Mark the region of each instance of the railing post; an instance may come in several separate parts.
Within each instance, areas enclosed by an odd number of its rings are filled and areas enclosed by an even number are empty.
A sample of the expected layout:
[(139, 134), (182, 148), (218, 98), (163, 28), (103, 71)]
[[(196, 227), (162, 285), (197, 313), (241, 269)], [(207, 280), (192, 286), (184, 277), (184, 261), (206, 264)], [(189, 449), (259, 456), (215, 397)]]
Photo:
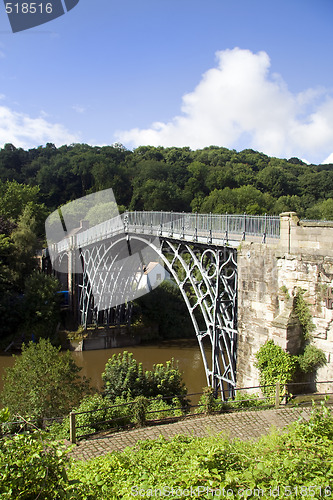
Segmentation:
[(207, 239), (207, 241), (210, 245), (212, 242), (212, 213), (210, 212), (209, 216), (210, 220), (209, 235)]
[(276, 384), (275, 399), (275, 408), (279, 408), (280, 404), (280, 383), (279, 380)]
[(198, 215), (196, 211), (195, 213), (195, 228), (194, 237), (194, 241), (198, 241), (198, 226), (197, 228), (198, 222)]
[(246, 212), (244, 212), (243, 219), (243, 229), (242, 240), (244, 241), (246, 237)]
[(76, 444), (76, 416), (75, 412), (70, 412), (69, 418), (70, 416), (70, 441), (72, 444)]
[(163, 229), (163, 211), (159, 212), (161, 213), (160, 222), (160, 230), (159, 235), (162, 235)]
[(264, 222), (264, 231), (262, 241), (262, 243), (265, 243), (266, 242), (266, 238), (267, 224), (267, 215), (265, 212), (264, 217), (265, 217)]

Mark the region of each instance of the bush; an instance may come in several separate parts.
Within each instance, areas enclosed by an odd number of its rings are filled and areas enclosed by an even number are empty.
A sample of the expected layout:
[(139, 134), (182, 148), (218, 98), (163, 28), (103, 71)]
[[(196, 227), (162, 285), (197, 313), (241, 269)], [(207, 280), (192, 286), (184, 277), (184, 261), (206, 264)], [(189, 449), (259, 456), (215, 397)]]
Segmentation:
[(298, 361), (301, 371), (305, 373), (309, 373), (313, 372), (318, 368), (325, 365), (327, 362), (326, 357), (323, 351), (312, 344), (308, 344), (305, 348), (303, 354), (298, 356)]
[(84, 394), (89, 391), (89, 385), (87, 380), (82, 380), (79, 375), (81, 369), (75, 363), (70, 352), (60, 353), (60, 348), (54, 347), (47, 339), (40, 339), (39, 343), (30, 342), (28, 346), (22, 345), (22, 356), (15, 356), (15, 365), (6, 369), (3, 391), (1, 395), (1, 402), (8, 407), (12, 415), (18, 414), (30, 419), (37, 420), (41, 423), (44, 418), (56, 417), (65, 415), (79, 402)]
[(0, 490), (0, 496), (2, 500), (23, 499), (35, 499), (40, 498), (44, 500), (66, 498), (66, 490), (68, 487), (68, 481), (66, 472), (69, 462), (64, 448), (60, 447), (59, 443), (49, 442), (44, 442), (43, 435), (39, 432), (34, 432), (29, 434), (18, 434), (11, 438), (7, 438), (0, 441), (0, 469), (1, 473)]
[[(85, 435), (107, 430), (123, 427), (131, 423), (133, 419), (133, 410), (131, 404), (125, 404), (129, 401), (117, 397), (113, 402), (99, 394), (85, 396), (78, 407), (72, 409), (76, 413), (76, 436), (79, 438)], [(52, 436), (59, 439), (64, 438), (69, 439), (69, 417), (66, 417), (62, 424), (53, 424), (49, 430)]]
[(125, 351), (123, 353), (115, 354), (108, 361), (105, 367), (105, 371), (102, 376), (105, 386), (105, 391), (108, 398), (113, 401), (116, 397), (129, 398), (133, 399), (140, 395), (149, 398), (158, 396), (169, 397), (179, 396), (184, 403), (186, 399), (187, 390), (182, 380), (182, 376), (173, 359), (167, 362), (165, 366), (161, 364), (154, 365), (152, 371), (144, 371), (141, 363), (137, 363), (132, 354)]
[(232, 409), (255, 408), (265, 406), (270, 403), (266, 399), (262, 399), (258, 393), (252, 394), (246, 393), (245, 391), (241, 392), (242, 391), (237, 391), (234, 399), (229, 401), (228, 402), (228, 406)]
[(184, 413), (181, 408), (181, 403), (178, 398), (175, 398), (171, 401), (169, 403), (162, 399), (162, 396), (159, 396), (153, 400), (149, 402), (149, 406), (147, 408), (147, 414), (146, 418), (150, 420), (159, 419), (170, 417), (175, 417), (182, 416)]
[(273, 340), (269, 340), (262, 346), (256, 354), (257, 361), (254, 365), (259, 369), (260, 375), (260, 384), (268, 387), (263, 387), (262, 391), (265, 395), (270, 396), (274, 395), (276, 382), (278, 382), (282, 385), (286, 385), (287, 383), (292, 381), (297, 367), (296, 357), (292, 356), (287, 352), (286, 352), (280, 347), (274, 344)]
[(212, 414), (213, 412), (221, 410), (221, 405), (225, 406), (223, 405), (225, 404), (217, 400), (214, 396), (214, 391), (212, 387), (205, 387), (199, 401), (198, 406), (195, 411), (195, 413), (199, 413)]

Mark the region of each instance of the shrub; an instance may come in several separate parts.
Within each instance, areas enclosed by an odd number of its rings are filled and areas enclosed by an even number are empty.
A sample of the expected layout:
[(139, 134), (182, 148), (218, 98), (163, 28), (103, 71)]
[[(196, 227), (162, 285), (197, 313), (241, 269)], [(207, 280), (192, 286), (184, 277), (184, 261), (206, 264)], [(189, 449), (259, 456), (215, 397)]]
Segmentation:
[(298, 356), (298, 361), (301, 371), (305, 373), (310, 373), (314, 371), (318, 368), (325, 365), (327, 362), (326, 357), (323, 351), (312, 344), (308, 344), (305, 348), (303, 354)]
[(160, 395), (167, 397), (180, 396), (185, 403), (187, 390), (183, 382), (181, 373), (173, 360), (167, 361), (165, 366), (161, 364), (154, 365), (151, 371), (144, 371), (141, 363), (137, 363), (132, 354), (125, 351), (123, 353), (115, 354), (106, 362), (105, 371), (102, 376), (105, 386), (105, 391), (108, 398), (113, 400), (117, 397), (130, 398), (135, 398), (138, 396), (144, 396), (148, 398)]
[[(79, 406), (72, 410), (77, 413), (75, 418), (76, 424), (76, 435), (78, 438), (88, 434), (92, 434), (100, 431), (109, 430), (115, 428), (119, 428), (128, 425), (133, 419), (133, 410), (132, 405), (125, 404), (129, 401), (117, 397), (113, 402), (99, 394), (84, 397)], [(69, 417), (66, 417), (62, 424), (53, 424), (50, 430), (51, 435), (58, 438), (69, 438)]]
[(195, 411), (197, 413), (201, 413), (210, 414), (221, 409), (221, 401), (218, 401), (214, 396), (214, 391), (212, 387), (205, 387), (199, 401), (198, 406)]
[(237, 391), (234, 399), (228, 402), (228, 407), (233, 409), (250, 408), (254, 408), (268, 405), (267, 404), (267, 400), (262, 399), (258, 393), (252, 394), (247, 393), (244, 391)]
[(23, 344), (21, 356), (15, 356), (15, 364), (7, 369), (5, 374), (3, 391), (1, 395), (2, 403), (7, 406), (12, 415), (19, 414), (24, 417), (40, 421), (44, 418), (61, 416), (67, 414), (81, 399), (84, 394), (89, 391), (89, 385), (87, 380), (82, 380), (79, 375), (81, 369), (75, 363), (70, 353), (60, 353), (60, 348), (54, 347), (47, 339), (40, 339), (39, 343), (30, 342), (27, 346)]
[(34, 499), (41, 498), (44, 500), (66, 498), (66, 490), (68, 486), (68, 481), (66, 471), (69, 462), (65, 450), (57, 443), (43, 441), (43, 435), (39, 432), (19, 434), (11, 438), (6, 438), (0, 441), (0, 469), (1, 473), (0, 490), (0, 496), (2, 500), (23, 499)]
[[(179, 416), (184, 415), (181, 409), (181, 404), (178, 398), (175, 398), (171, 401), (169, 403), (162, 399), (162, 396), (159, 396), (153, 400), (149, 402), (149, 406), (147, 407), (147, 419), (151, 420), (158, 419), (175, 416)], [(148, 412), (153, 412), (149, 414)]]
[(134, 400), (133, 413), (134, 421), (137, 425), (141, 426), (145, 425), (146, 421), (146, 412), (148, 404), (148, 399), (143, 396), (139, 396)]
[(286, 385), (287, 383), (292, 381), (297, 367), (296, 357), (292, 356), (287, 352), (286, 352), (280, 347), (274, 344), (273, 340), (269, 340), (262, 346), (256, 354), (257, 361), (256, 361), (255, 366), (259, 369), (260, 375), (260, 383), (263, 387), (262, 391), (265, 395), (270, 396), (274, 395), (276, 382), (278, 382), (282, 385)]
[(298, 288), (296, 294), (294, 301), (294, 310), (296, 314), (301, 326), (304, 339), (307, 340), (311, 339), (311, 332), (316, 328), (312, 320), (312, 316), (308, 305), (304, 299), (305, 290)]

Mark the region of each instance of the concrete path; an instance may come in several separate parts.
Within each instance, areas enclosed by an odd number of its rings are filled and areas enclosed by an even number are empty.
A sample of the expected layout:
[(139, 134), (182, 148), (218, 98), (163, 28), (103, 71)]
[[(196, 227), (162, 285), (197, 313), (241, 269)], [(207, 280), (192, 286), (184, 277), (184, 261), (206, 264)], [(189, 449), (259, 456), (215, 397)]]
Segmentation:
[(254, 411), (248, 411), (202, 416), (191, 416), (177, 422), (151, 426), (96, 436), (86, 440), (79, 441), (70, 454), (76, 460), (86, 460), (115, 451), (121, 451), (128, 447), (134, 447), (138, 440), (158, 439), (161, 435), (169, 439), (177, 435), (191, 435), (200, 437), (222, 433), (226, 434), (231, 438), (238, 438), (242, 440), (257, 439), (262, 435), (267, 434), (272, 426), (281, 429), (298, 419), (308, 420), (311, 412), (311, 407), (303, 408), (288, 408)]

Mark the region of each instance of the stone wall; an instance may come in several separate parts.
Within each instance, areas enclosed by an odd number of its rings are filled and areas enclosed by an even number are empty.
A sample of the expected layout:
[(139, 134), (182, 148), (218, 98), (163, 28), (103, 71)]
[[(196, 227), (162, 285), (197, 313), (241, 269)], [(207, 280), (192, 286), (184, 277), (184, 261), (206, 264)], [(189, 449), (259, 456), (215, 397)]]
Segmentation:
[(333, 224), (329, 222), (300, 222), (294, 213), (281, 214), (281, 239), (274, 245), (242, 242), (238, 250), (238, 340), (237, 363), (237, 386), (242, 387), (259, 385), (259, 374), (254, 365), (256, 352), (269, 338), (292, 354), (298, 354), (301, 341), (301, 327), (292, 307), (298, 287), (305, 290), (304, 299), (308, 304), (316, 327), (313, 333), (313, 343), (324, 351), (328, 362), (326, 366), (318, 370), (317, 380), (333, 380), (333, 312), (330, 297), (330, 288), (333, 288)]

